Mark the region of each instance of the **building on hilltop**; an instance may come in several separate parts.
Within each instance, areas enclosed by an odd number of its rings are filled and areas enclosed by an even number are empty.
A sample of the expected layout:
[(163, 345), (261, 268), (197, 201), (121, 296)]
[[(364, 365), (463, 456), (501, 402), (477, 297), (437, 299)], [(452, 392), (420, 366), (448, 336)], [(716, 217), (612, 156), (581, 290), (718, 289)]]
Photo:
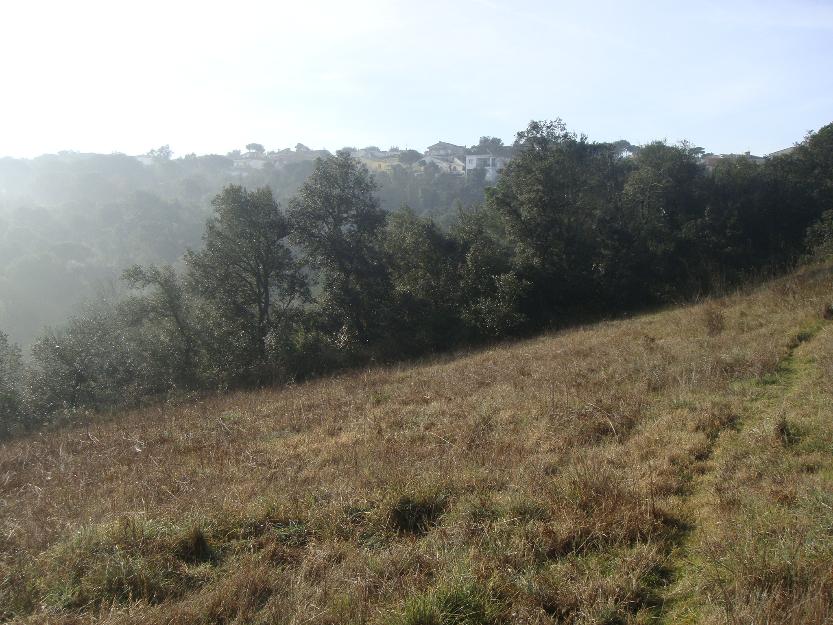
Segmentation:
[(477, 154), (466, 156), (465, 168), (466, 176), (476, 170), (482, 170), (485, 174), (485, 181), (494, 183), (510, 161), (510, 157), (506, 156), (495, 156), (491, 154)]
[(466, 152), (466, 148), (464, 147), (441, 141), (428, 147), (425, 153), (425, 156), (442, 159), (452, 159), (455, 157), (463, 157)]
[(768, 154), (763, 158), (770, 158), (777, 157), (786, 156), (790, 154), (796, 150), (797, 146), (791, 146)]
[(247, 151), (239, 156), (238, 158), (233, 159), (233, 168), (238, 170), (243, 169), (251, 169), (258, 170), (262, 169), (268, 161), (264, 154), (254, 151)]
[(279, 169), (289, 164), (315, 160), (317, 158), (326, 158), (332, 155), (328, 150), (313, 150), (299, 143), (294, 150), (289, 148), (265, 153), (254, 151), (248, 151), (242, 154), (230, 155), (233, 163), (232, 169), (241, 176), (245, 176), (250, 170), (261, 170), (267, 167), (273, 167)]
[(436, 167), (440, 172), (458, 176), (464, 176), (466, 171), (465, 164), (460, 158), (454, 157), (444, 158), (432, 156), (426, 156), (415, 163), (423, 172), (426, 167)]
[(370, 146), (350, 152), (351, 156), (361, 159), (382, 160), (386, 160), (390, 158), (398, 157), (400, 151), (395, 149), (387, 150), (382, 150), (375, 146)]
[(741, 154), (707, 154), (702, 157), (699, 162), (704, 166), (707, 171), (711, 172), (719, 162), (731, 160), (747, 160), (756, 164), (761, 164), (765, 161), (764, 157), (753, 155), (748, 152)]
[(364, 164), (370, 172), (377, 172), (382, 171), (389, 172), (396, 167), (402, 167), (397, 157), (371, 158), (367, 158), (359, 157), (358, 160)]
[(276, 168), (281, 168), (289, 164), (314, 160), (318, 158), (327, 158), (333, 155), (327, 150), (313, 150), (299, 143), (294, 150), (288, 148), (275, 152), (271, 152), (268, 156), (269, 160), (273, 163)]
[(349, 151), (351, 157), (355, 158), (364, 164), (370, 172), (390, 171), (395, 167), (400, 165), (398, 149), (382, 150), (376, 146), (369, 146), (364, 148), (352, 150)]

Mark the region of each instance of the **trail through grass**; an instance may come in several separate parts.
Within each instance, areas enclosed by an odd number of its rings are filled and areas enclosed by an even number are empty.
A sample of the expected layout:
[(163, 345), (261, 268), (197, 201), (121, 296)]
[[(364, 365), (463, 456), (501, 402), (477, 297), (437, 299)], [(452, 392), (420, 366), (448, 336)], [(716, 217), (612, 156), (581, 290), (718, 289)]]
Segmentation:
[[(740, 380), (728, 387), (724, 401), (741, 407), (740, 416), (716, 431), (704, 456), (702, 471), (692, 479), (691, 495), (683, 503), (684, 515), (690, 525), (670, 554), (669, 565), (672, 581), (665, 589), (658, 619), (659, 623), (694, 624), (709, 620), (733, 623), (747, 621), (736, 620), (732, 597), (723, 588), (717, 601), (702, 594), (706, 571), (713, 563), (706, 560), (704, 549), (705, 537), (717, 535), (721, 524), (726, 525), (727, 519), (721, 517), (720, 491), (727, 487), (719, 481), (725, 477), (719, 469), (727, 456), (738, 451), (738, 439), (748, 437), (749, 433), (769, 429), (776, 440), (780, 437), (785, 447), (794, 444), (796, 436), (785, 416), (790, 396), (801, 387), (814, 384), (818, 375), (819, 364), (815, 358), (797, 351), (825, 331), (830, 336), (830, 324), (816, 319), (807, 323), (794, 335), (785, 354), (772, 372), (762, 377)], [(720, 603), (724, 614), (716, 615), (714, 605), (703, 607), (709, 603)]]

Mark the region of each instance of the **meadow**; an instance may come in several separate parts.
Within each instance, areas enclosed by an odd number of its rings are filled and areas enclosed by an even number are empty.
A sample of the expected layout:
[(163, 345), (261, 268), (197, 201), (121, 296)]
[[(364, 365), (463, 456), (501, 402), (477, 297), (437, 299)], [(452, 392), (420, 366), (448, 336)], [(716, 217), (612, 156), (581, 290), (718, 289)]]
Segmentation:
[(450, 625), (593, 623), (831, 623), (833, 611), (833, 329), (821, 314), (833, 295), (833, 269), (820, 264), (737, 292), (675, 308), (388, 367), (371, 367), (288, 387), (185, 399), (105, 416), (79, 416), (78, 421), (0, 445), (0, 621), (17, 623), (186, 624), (232, 623)]

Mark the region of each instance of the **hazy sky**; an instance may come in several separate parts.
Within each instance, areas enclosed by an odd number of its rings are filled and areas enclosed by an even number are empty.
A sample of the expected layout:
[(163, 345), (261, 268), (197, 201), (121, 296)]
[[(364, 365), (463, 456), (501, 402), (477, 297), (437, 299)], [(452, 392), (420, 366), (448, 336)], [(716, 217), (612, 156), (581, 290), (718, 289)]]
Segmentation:
[(531, 119), (562, 117), (569, 127), (598, 140), (688, 139), (710, 151), (766, 153), (792, 144), (808, 131), (833, 121), (833, 1), (698, 1), (693, 2), (461, 0), (354, 0), (250, 1), (0, 0), (0, 155), (29, 156), (62, 150), (138, 153), (168, 143), (176, 153), (223, 153), (255, 140), (274, 150), (300, 142), (316, 148), (371, 145), (423, 148), (439, 139), (470, 145), (485, 133), (508, 140)]

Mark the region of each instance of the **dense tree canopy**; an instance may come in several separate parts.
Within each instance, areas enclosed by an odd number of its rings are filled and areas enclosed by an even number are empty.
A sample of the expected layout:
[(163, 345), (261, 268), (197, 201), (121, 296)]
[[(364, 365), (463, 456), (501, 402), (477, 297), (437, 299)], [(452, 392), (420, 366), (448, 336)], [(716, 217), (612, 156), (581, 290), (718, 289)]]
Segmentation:
[(339, 152), (334, 158), (317, 161), (314, 170), (290, 204), (289, 217), (291, 221), (294, 241), (303, 248), (305, 259), (320, 273), (323, 289), (321, 301), (328, 323), (340, 328), (345, 337), (363, 344), (378, 335), (385, 322), (384, 311), (390, 290), (388, 274), (381, 251), (381, 234), (387, 217), (374, 194), (376, 187), (366, 168), (345, 152)]
[(255, 355), (257, 364), (264, 365), (267, 360), (267, 336), (286, 320), (292, 306), (306, 295), (306, 283), (287, 245), (290, 225), (268, 187), (249, 192), (240, 186), (228, 186), (214, 200), (215, 213), (206, 223), (202, 250), (186, 254), (188, 276), (195, 292), (213, 303), (222, 316), (227, 327), (235, 326)]

